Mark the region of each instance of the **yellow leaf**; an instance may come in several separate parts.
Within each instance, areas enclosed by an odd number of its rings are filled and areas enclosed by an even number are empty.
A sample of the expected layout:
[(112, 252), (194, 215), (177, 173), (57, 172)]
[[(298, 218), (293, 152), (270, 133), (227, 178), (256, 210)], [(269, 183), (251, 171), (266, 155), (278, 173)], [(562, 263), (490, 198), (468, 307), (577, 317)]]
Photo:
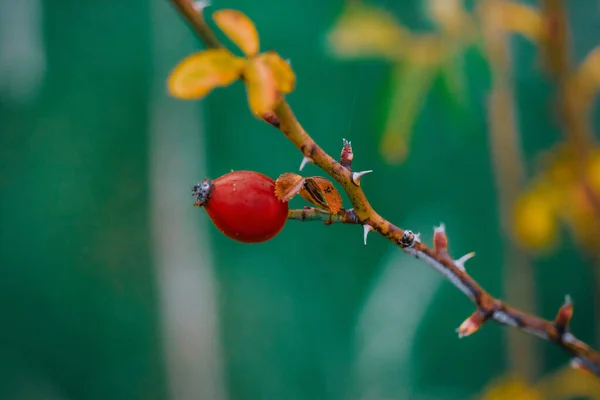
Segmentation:
[(386, 10), (359, 2), (352, 2), (345, 9), (327, 34), (328, 47), (337, 57), (352, 58), (381, 58), (393, 60), (398, 58), (402, 53), (410, 37), (409, 31), (405, 28)]
[(245, 76), (249, 103), (251, 111), (259, 118), (263, 118), (265, 114), (272, 111), (278, 101), (279, 95), (274, 75), (269, 67), (263, 58), (255, 58), (248, 60), (247, 65), (244, 71), (244, 78)]
[(197, 99), (206, 96), (210, 91), (216, 87), (226, 86), (230, 84), (240, 77), (246, 60), (234, 56), (225, 49), (209, 49), (198, 53), (194, 54), (186, 58), (177, 65), (171, 73), (168, 79), (167, 84), (169, 92), (175, 97), (183, 99)]
[(219, 28), (243, 51), (246, 56), (253, 56), (257, 54), (259, 50), (259, 38), (258, 33), (254, 24), (246, 15), (241, 12), (236, 10), (227, 9), (225, 10), (219, 10), (213, 14), (213, 19)]
[(278, 91), (282, 93), (289, 93), (295, 88), (295, 75), (289, 63), (281, 58), (277, 53), (270, 51), (257, 56), (260, 58), (270, 67), (276, 83)]
[(383, 136), (380, 146), (380, 150), (387, 163), (397, 164), (403, 162), (407, 154), (414, 124), (429, 91), (438, 68), (435, 64), (428, 63), (424, 65), (413, 62), (407, 62), (402, 65), (397, 66), (393, 74), (392, 92), (388, 107)]

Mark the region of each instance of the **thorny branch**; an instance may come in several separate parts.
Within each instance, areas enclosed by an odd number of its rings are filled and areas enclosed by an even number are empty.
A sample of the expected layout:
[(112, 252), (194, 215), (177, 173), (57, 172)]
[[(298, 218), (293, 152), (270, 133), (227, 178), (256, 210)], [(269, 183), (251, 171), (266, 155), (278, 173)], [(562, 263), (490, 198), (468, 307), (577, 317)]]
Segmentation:
[[(285, 100), (281, 100), (272, 112), (263, 116), (264, 121), (277, 128), (300, 150), (304, 157), (312, 162), (333, 178), (342, 186), (353, 206), (351, 210), (342, 209), (337, 215), (327, 215), (327, 211), (311, 208), (290, 211), (289, 218), (296, 220), (320, 220), (327, 223), (338, 222), (359, 224), (364, 227), (365, 239), (369, 231), (375, 231), (395, 244), (407, 253), (423, 261), (443, 275), (472, 301), (476, 306), (476, 311), (460, 325), (457, 330), (459, 337), (465, 337), (475, 332), (488, 320), (520, 329), (524, 332), (555, 343), (562, 348), (572, 357), (571, 364), (574, 368), (585, 369), (600, 377), (600, 354), (569, 332), (568, 328), (573, 312), (573, 304), (568, 296), (552, 322), (514, 308), (486, 292), (464, 269), (464, 263), (475, 254), (470, 253), (457, 260), (453, 259), (448, 252), (448, 241), (443, 224), (434, 230), (434, 248), (429, 247), (420, 241), (419, 234), (399, 228), (379, 215), (371, 206), (360, 186), (360, 178), (367, 172), (352, 172), (351, 165), (345, 157), (343, 165), (328, 154), (312, 139), (299, 123)], [(170, 0), (208, 47), (220, 46), (201, 15), (201, 10), (194, 6), (193, 0)], [(350, 145), (344, 142), (345, 147)]]

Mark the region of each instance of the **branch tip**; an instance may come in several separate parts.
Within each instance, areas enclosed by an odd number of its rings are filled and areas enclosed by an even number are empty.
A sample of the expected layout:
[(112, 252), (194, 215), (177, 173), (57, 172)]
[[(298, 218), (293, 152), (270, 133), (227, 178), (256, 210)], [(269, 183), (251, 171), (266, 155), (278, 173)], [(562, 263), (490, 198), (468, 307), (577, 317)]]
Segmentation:
[(434, 240), (433, 238), (434, 245), (434, 249), (435, 253), (441, 257), (446, 258), (450, 258), (448, 251), (448, 240), (447, 236), (445, 232), (445, 226), (442, 222), (438, 227), (434, 227)]
[(360, 181), (361, 177), (365, 175), (373, 172), (373, 170), (367, 170), (365, 171), (357, 172), (353, 172), (351, 176), (351, 178), (353, 182), (356, 186), (360, 186)]
[(456, 331), (457, 331), (459, 339), (471, 335), (480, 329), (486, 321), (487, 317), (481, 311), (477, 310), (458, 327)]
[(559, 332), (563, 333), (567, 331), (570, 322), (572, 318), (574, 310), (570, 295), (566, 295), (564, 304), (560, 307), (555, 318), (554, 323)]
[(434, 234), (437, 233), (445, 233), (445, 225), (442, 221), (439, 226), (434, 227)]

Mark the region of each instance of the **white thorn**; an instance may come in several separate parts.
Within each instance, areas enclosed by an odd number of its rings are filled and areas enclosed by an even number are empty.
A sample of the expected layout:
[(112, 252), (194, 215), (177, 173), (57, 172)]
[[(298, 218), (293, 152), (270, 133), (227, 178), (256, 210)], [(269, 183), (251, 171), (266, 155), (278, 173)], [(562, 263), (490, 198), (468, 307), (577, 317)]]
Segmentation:
[(416, 243), (420, 243), (421, 241), (421, 237), (420, 239), (421, 234), (420, 232), (415, 234), (415, 239), (414, 239)]
[(436, 227), (434, 227), (434, 233), (445, 233), (445, 225), (444, 223), (440, 223), (440, 225)]
[(360, 181), (361, 177), (365, 175), (374, 172), (371, 170), (366, 170), (368, 171), (354, 172), (352, 173), (351, 178), (354, 183), (358, 186), (360, 186)]
[(284, 62), (287, 62), (289, 66), (290, 65), (291, 67), (291, 61), (289, 58), (284, 60), (286, 61)]
[(302, 161), (300, 165), (299, 170), (302, 171), (304, 167), (305, 167), (307, 163), (311, 163), (314, 161), (311, 158), (307, 157), (303, 157)]
[(211, 1), (209, 0), (198, 0), (193, 3), (193, 6), (196, 11), (200, 12), (205, 8), (209, 7), (211, 5)]
[(471, 252), (464, 255), (458, 259), (454, 261), (454, 263), (458, 269), (459, 268), (461, 271), (466, 272), (464, 264), (470, 259), (475, 256), (475, 252)]
[(368, 224), (364, 224), (363, 226), (364, 234), (364, 245), (367, 245), (367, 237), (369, 232), (373, 230), (372, 226)]

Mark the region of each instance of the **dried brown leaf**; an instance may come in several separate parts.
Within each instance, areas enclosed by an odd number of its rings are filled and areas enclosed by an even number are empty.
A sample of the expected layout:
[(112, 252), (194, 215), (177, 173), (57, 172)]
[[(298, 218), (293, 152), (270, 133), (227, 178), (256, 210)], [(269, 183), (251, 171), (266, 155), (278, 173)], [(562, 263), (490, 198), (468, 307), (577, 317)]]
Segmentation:
[(281, 201), (288, 201), (300, 192), (304, 186), (305, 180), (302, 176), (292, 173), (283, 173), (277, 178), (275, 186), (275, 194), (277, 198)]
[(311, 177), (305, 178), (305, 182), (304, 186), (300, 192), (300, 195), (306, 200), (317, 206), (326, 210), (334, 214), (338, 213), (342, 204), (342, 198), (338, 191), (330, 181), (321, 177)]

